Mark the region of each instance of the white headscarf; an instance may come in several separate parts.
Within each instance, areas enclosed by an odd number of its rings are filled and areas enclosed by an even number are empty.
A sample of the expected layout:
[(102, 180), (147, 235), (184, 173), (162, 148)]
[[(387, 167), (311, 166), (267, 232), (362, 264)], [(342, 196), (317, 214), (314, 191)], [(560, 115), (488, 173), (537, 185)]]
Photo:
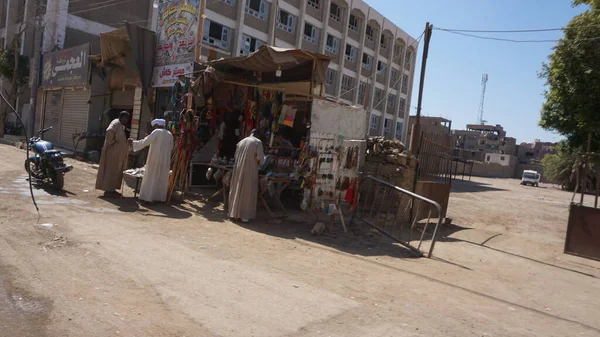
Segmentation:
[(167, 122), (163, 119), (154, 119), (151, 123), (152, 126), (158, 126), (165, 127), (166, 123)]

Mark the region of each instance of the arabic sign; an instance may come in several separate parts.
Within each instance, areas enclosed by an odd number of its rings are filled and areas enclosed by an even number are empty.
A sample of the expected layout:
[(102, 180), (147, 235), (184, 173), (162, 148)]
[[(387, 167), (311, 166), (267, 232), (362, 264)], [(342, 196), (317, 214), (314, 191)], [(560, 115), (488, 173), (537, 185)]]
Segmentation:
[(200, 6), (200, 0), (171, 0), (159, 4), (158, 13), (157, 41), (155, 65), (160, 66), (175, 64), (181, 64), (195, 61), (195, 47), (197, 42), (198, 26), (198, 18)]
[(48, 88), (53, 87), (65, 87), (88, 84), (89, 78), (89, 56), (90, 46), (88, 42), (86, 44), (52, 53), (44, 54), (43, 58), (42, 87)]
[(194, 62), (188, 63), (175, 65), (159, 66), (154, 68), (152, 83), (152, 87), (172, 87), (177, 80), (179, 75), (190, 74), (193, 72), (194, 66)]

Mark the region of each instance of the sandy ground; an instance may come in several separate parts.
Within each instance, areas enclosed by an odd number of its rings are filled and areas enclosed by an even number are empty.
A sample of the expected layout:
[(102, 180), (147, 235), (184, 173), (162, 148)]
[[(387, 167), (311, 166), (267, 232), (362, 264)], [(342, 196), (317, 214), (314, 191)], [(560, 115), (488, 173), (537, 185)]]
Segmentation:
[(71, 162), (76, 168), (66, 176), (65, 193), (55, 194), (42, 188), (35, 190), (40, 206), (40, 220), (31, 204), (23, 169), (24, 151), (0, 145), (0, 336), (324, 336), (600, 336), (600, 263), (562, 254), (570, 194), (551, 188), (521, 187), (516, 180), (475, 179), (471, 182), (456, 182), (448, 213), (455, 221), (450, 234), (437, 243), (433, 259), (409, 257), (404, 249), (383, 240), (367, 245), (349, 244), (347, 238), (311, 237), (309, 223), (289, 221), (274, 225), (261, 220), (245, 226), (228, 222), (219, 208), (196, 201), (174, 207), (158, 206), (151, 209), (139, 206), (132, 199), (104, 200), (93, 189), (96, 171), (85, 163)]

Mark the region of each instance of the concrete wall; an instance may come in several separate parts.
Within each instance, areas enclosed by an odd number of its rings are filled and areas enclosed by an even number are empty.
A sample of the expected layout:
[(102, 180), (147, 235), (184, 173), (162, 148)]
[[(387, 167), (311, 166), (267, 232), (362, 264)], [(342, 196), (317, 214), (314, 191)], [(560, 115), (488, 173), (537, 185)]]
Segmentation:
[[(515, 164), (508, 166), (503, 166), (499, 164), (489, 164), (481, 162), (474, 162), (473, 167), (472, 176), (484, 177), (495, 178), (513, 178), (515, 175), (516, 166)], [(458, 165), (458, 172), (462, 172), (464, 164), (460, 163)], [(465, 172), (467, 175), (470, 168), (467, 165)]]

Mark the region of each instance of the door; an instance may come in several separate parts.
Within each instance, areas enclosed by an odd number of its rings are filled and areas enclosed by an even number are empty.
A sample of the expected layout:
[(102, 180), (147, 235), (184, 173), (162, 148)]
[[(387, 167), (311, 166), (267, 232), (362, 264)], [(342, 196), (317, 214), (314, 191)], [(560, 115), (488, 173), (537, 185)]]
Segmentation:
[[(71, 150), (74, 150), (74, 137), (82, 133), (87, 131), (88, 125), (90, 93), (90, 89), (72, 89), (68, 88), (63, 91), (62, 121), (60, 130), (59, 145), (64, 148)], [(81, 140), (78, 146), (78, 150), (82, 150), (85, 149), (86, 144), (85, 140)]]

